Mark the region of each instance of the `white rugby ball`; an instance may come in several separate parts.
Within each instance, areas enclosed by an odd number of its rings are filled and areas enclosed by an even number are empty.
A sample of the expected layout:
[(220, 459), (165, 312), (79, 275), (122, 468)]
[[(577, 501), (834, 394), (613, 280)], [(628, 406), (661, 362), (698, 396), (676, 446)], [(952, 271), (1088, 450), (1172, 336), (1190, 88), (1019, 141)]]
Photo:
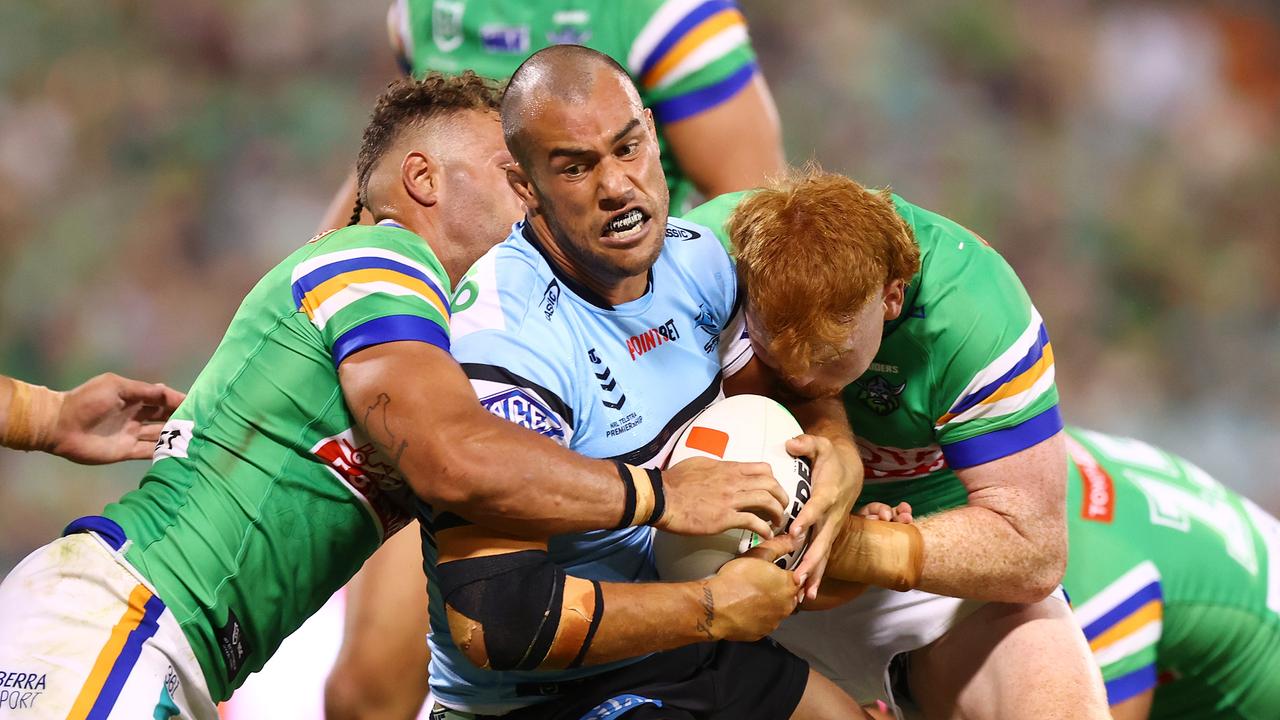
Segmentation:
[[(697, 415), (680, 437), (668, 462), (669, 466), (693, 456), (741, 462), (765, 462), (770, 464), (775, 478), (789, 496), (785, 524), (774, 529), (775, 533), (785, 532), (811, 495), (810, 468), (806, 459), (792, 457), (785, 451), (785, 442), (803, 432), (798, 423), (784, 407), (772, 399), (756, 395), (735, 395), (713, 404)], [(761, 542), (761, 537), (751, 531), (736, 529), (718, 535), (708, 536), (683, 536), (655, 530), (654, 549), (656, 568), (663, 581), (682, 581), (702, 579), (715, 574), (723, 564)], [(799, 562), (806, 547), (778, 559), (778, 565), (792, 570)]]

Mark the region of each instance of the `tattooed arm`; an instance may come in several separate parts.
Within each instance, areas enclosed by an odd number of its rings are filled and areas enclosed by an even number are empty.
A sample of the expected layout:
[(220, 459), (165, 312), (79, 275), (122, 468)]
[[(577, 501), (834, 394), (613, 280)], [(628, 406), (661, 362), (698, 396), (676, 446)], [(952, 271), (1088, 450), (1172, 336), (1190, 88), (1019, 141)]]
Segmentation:
[[(520, 536), (538, 537), (644, 523), (651, 515), (633, 501), (630, 506), (617, 463), (583, 457), (539, 435), (484, 411), (462, 369), (445, 350), (422, 342), (392, 342), (365, 348), (341, 362), (339, 377), (348, 406), (360, 427), (401, 472), (416, 494), (435, 508), (446, 509), (481, 525)], [(768, 536), (769, 523), (780, 524), (785, 499), (765, 464), (717, 462), (699, 458), (685, 461), (664, 471), (665, 509), (653, 524), (665, 530), (686, 534), (714, 534), (737, 526)]]

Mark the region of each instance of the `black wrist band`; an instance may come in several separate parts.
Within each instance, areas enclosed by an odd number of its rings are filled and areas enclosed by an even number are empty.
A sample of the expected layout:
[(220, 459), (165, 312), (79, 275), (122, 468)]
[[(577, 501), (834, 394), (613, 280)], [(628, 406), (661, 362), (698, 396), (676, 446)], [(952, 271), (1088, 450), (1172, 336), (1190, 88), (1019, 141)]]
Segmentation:
[(634, 522), (637, 500), (637, 494), (633, 479), (629, 468), (626, 464), (619, 461), (614, 461), (624, 488), (624, 506), (620, 522), (614, 529), (618, 530), (630, 527)]
[(665, 510), (665, 496), (663, 486), (662, 474), (660, 470), (655, 468), (650, 468), (645, 470), (649, 478), (652, 488), (654, 501), (652, 511), (649, 517), (645, 522), (646, 525), (655, 525), (662, 517)]

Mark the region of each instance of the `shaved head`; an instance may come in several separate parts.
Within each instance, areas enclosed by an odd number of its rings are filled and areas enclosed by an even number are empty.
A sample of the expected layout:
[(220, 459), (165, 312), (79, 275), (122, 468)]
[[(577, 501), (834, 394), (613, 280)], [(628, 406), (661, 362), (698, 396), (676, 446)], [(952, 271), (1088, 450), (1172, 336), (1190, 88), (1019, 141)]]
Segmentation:
[(530, 121), (542, 115), (550, 103), (581, 105), (587, 101), (598, 82), (606, 78), (620, 81), (638, 113), (643, 106), (628, 72), (612, 58), (595, 50), (580, 45), (553, 45), (530, 56), (513, 74), (502, 98), (501, 115), (505, 140), (516, 161), (527, 165), (530, 144), (527, 129)]

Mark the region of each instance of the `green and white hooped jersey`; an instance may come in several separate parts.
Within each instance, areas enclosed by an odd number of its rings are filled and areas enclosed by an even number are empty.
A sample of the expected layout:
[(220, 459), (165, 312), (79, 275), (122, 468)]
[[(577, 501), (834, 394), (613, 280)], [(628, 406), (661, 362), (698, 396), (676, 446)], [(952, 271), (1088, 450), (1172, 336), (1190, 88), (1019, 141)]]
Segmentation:
[(356, 426), (339, 384), (337, 366), (362, 348), (393, 341), (420, 341), (449, 350), (450, 284), (441, 265), (424, 239), (397, 225), (346, 227), (321, 236), (296, 251), (264, 277), (243, 301), (220, 345), (161, 435), (151, 469), (138, 487), (102, 513), (122, 527), (128, 539), (126, 558), (152, 583), (188, 637), (216, 701), (227, 698), (248, 673), (259, 669), (282, 641), (344, 584), (383, 540), (408, 523), (413, 511), (403, 479)]
[[(966, 504), (968, 495), (953, 471), (999, 459), (1037, 444), (1061, 430), (1052, 348), (1044, 324), (1016, 275), (1000, 255), (980, 237), (956, 223), (894, 196), (895, 209), (911, 228), (921, 251), (921, 269), (908, 285), (902, 315), (884, 326), (882, 345), (868, 371), (843, 391), (844, 403), (860, 445), (866, 477), (860, 503), (910, 501), (918, 516)], [(722, 195), (689, 213), (686, 218), (717, 230), (727, 247), (730, 241), (723, 227), (745, 192)]]
[(693, 187), (670, 154), (663, 127), (721, 104), (741, 91), (758, 72), (744, 17), (733, 0), (397, 0), (392, 13), (405, 55), (400, 61), (406, 70), (419, 77), (430, 71), (457, 73), (470, 69), (483, 76), (506, 80), (530, 54), (555, 44), (580, 44), (604, 53), (626, 68), (635, 82), (644, 105), (653, 111), (657, 124), (663, 164), (671, 194), (671, 208), (684, 209)]
[(1280, 717), (1280, 523), (1246, 498), (1232, 492), (1190, 462), (1139, 441), (1069, 428), (1067, 438), (1072, 471), (1068, 487), (1070, 556), (1064, 585), (1103, 674), (1110, 703), (1116, 704), (1154, 688), (1153, 720), (1232, 718), (1256, 720)]

